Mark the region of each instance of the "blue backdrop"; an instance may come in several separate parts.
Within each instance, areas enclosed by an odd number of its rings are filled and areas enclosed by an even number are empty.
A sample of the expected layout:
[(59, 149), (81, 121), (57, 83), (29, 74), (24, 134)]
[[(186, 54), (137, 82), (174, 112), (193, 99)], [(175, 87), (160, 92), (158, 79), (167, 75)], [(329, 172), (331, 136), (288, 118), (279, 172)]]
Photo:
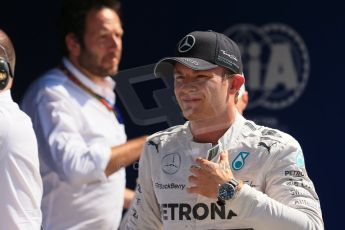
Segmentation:
[[(313, 180), (320, 198), (326, 229), (343, 229), (339, 223), (343, 200), (342, 185), (343, 159), (344, 147), (342, 147), (344, 123), (344, 112), (342, 100), (345, 81), (343, 77), (345, 42), (345, 24), (344, 7), (343, 3), (328, 1), (319, 3), (286, 1), (215, 1), (205, 2), (193, 0), (189, 1), (176, 0), (172, 2), (153, 0), (151, 1), (123, 1), (124, 43), (124, 50), (118, 78), (120, 87), (120, 105), (126, 124), (126, 128), (129, 138), (146, 133), (151, 133), (182, 121), (177, 113), (164, 117), (164, 113), (175, 107), (170, 95), (170, 83), (152, 78), (152, 64), (162, 57), (172, 55), (176, 42), (187, 33), (194, 30), (213, 30), (226, 33), (235, 39), (241, 46), (246, 67), (245, 72), (251, 103), (245, 115), (261, 123), (280, 128), (288, 132), (296, 138), (302, 146), (309, 175)], [(17, 55), (16, 79), (13, 94), (15, 100), (19, 101), (29, 84), (43, 72), (60, 61), (55, 23), (60, 1), (19, 1), (1, 2), (0, 27), (8, 33), (14, 42)], [(130, 89), (135, 96), (129, 99), (142, 104), (138, 111), (144, 114), (151, 111), (153, 119), (149, 120), (144, 116), (136, 116), (126, 104), (126, 89)], [(135, 166), (128, 168), (128, 185), (133, 187), (136, 173)], [(167, 108), (165, 102), (172, 106)]]

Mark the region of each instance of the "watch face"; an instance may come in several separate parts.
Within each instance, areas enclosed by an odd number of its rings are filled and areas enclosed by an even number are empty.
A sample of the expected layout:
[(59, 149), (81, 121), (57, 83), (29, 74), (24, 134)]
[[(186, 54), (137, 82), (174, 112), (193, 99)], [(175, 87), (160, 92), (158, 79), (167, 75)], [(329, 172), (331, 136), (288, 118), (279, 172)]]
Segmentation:
[(234, 195), (235, 194), (235, 190), (234, 186), (228, 183), (224, 183), (226, 184), (222, 184), (219, 189), (218, 193), (218, 197), (223, 200), (227, 200), (231, 199)]

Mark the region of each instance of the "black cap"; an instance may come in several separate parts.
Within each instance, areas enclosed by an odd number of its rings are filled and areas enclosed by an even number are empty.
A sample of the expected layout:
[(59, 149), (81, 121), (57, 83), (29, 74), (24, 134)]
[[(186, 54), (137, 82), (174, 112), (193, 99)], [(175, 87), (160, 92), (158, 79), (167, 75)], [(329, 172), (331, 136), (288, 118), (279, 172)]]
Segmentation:
[(174, 71), (174, 64), (178, 62), (194, 70), (207, 70), (215, 68), (219, 66), (225, 67), (235, 74), (242, 74), (243, 70), (240, 51), (236, 43), (228, 37), (226, 35), (212, 31), (195, 31), (190, 33), (181, 39), (176, 46), (175, 57), (169, 57), (161, 59), (155, 66), (154, 72), (157, 77), (173, 75)]

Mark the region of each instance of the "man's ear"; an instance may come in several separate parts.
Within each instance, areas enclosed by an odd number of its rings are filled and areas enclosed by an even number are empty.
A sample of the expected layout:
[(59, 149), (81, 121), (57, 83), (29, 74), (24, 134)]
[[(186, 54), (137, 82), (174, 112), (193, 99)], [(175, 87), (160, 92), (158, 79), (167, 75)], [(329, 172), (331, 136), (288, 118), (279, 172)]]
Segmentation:
[(69, 55), (74, 57), (78, 57), (80, 54), (80, 52), (81, 48), (80, 43), (76, 37), (73, 33), (70, 33), (66, 35), (65, 40), (66, 45), (69, 52)]
[(236, 74), (231, 77), (230, 89), (230, 93), (235, 94), (236, 94), (238, 90), (239, 92), (240, 87), (244, 84), (245, 80), (246, 79), (242, 76), (244, 75), (238, 74)]

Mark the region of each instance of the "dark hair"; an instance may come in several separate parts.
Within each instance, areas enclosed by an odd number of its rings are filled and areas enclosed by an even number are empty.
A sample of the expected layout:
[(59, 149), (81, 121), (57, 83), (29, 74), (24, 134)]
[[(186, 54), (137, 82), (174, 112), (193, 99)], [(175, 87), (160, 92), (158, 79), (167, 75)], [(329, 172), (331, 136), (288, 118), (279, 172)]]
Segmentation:
[(78, 41), (83, 45), (83, 38), (85, 30), (85, 23), (87, 15), (91, 10), (98, 10), (104, 8), (108, 8), (113, 9), (120, 17), (120, 10), (121, 4), (119, 0), (63, 0), (62, 2), (61, 9), (57, 24), (59, 32), (59, 39), (62, 50), (64, 55), (68, 55), (68, 50), (65, 43), (65, 38), (68, 33), (73, 33)]
[(0, 52), (0, 57), (1, 57), (6, 60), (9, 64), (11, 69), (11, 73), (14, 74), (15, 66), (15, 59), (16, 61), (15, 51), (12, 43), (10, 39), (6, 33), (2, 30), (0, 28), (0, 43), (3, 48), (4, 48), (6, 53)]

